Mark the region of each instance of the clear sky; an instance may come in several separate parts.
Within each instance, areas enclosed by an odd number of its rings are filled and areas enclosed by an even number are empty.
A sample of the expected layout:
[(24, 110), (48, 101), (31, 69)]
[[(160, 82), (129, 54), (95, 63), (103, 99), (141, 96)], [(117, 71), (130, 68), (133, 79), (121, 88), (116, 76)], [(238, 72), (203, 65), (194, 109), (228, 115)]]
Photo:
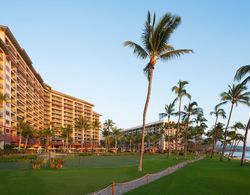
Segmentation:
[[(102, 120), (110, 118), (120, 127), (125, 128), (142, 124), (142, 114), (147, 88), (147, 80), (142, 71), (147, 62), (136, 58), (130, 49), (121, 45), (126, 40), (132, 40), (139, 43), (142, 30), (146, 17), (147, 11), (156, 12), (158, 18), (167, 12), (180, 15), (182, 19), (182, 23), (172, 37), (169, 43), (178, 48), (191, 48), (196, 53), (163, 63), (159, 62), (156, 67), (154, 76), (152, 96), (148, 113), (147, 122), (158, 120), (158, 113), (164, 111), (164, 105), (172, 101), (175, 97), (170, 88), (180, 80), (188, 80), (190, 83), (187, 88), (193, 99), (203, 108), (210, 125), (214, 123), (214, 118), (208, 114), (219, 101), (219, 94), (228, 89), (227, 85), (232, 83), (235, 72), (239, 67), (250, 63), (249, 55), (250, 49), (250, 17), (249, 13), (250, 7), (250, 0), (211, 0), (207, 1), (189, 0), (95, 0), (70, 1), (62, 0), (45, 1), (12, 0), (10, 1), (0, 1), (1, 9), (0, 23), (9, 27), (21, 45), (26, 50), (33, 62), (34, 67), (41, 75), (45, 81), (55, 89), (89, 101), (95, 104), (95, 110), (103, 115)], [(233, 111), (232, 122), (239, 121), (246, 123), (249, 116), (249, 108), (240, 105)], [(224, 108), (228, 112), (229, 104)]]

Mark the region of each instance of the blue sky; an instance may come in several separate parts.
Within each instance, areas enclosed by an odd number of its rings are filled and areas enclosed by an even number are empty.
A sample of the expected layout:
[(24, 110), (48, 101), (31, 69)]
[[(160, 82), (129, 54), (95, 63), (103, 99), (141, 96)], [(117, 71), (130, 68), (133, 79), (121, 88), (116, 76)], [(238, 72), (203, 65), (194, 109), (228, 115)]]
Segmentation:
[[(103, 115), (102, 120), (109, 118), (113, 119), (119, 127), (125, 128), (140, 124), (142, 120), (142, 114), (147, 88), (147, 80), (142, 71), (147, 62), (136, 58), (129, 49), (121, 45), (126, 40), (131, 40), (140, 43), (140, 38), (147, 11), (156, 12), (158, 18), (167, 12), (182, 16), (182, 23), (172, 37), (169, 43), (178, 48), (191, 48), (196, 53), (166, 62), (159, 62), (155, 70), (152, 95), (147, 120), (149, 122), (158, 120), (158, 113), (164, 111), (164, 105), (172, 101), (175, 97), (170, 88), (175, 85), (179, 79), (190, 81), (187, 89), (192, 95), (192, 99), (198, 102), (203, 109), (210, 125), (214, 123), (214, 118), (208, 114), (219, 101), (219, 94), (227, 89), (227, 85), (232, 83), (235, 72), (242, 65), (249, 64), (250, 26), (249, 17), (250, 2), (246, 0), (235, 1), (231, 0), (220, 1), (216, 0), (203, 1), (193, 0), (127, 0), (120, 1), (114, 0), (68, 1), (64, 0), (45, 1), (1, 1), (1, 12), (0, 23), (9, 26), (16, 38), (29, 55), (36, 69), (47, 83), (57, 90), (88, 100), (96, 105), (95, 110)], [(232, 122), (239, 121), (246, 123), (249, 115), (249, 109), (244, 106), (239, 106), (234, 110)], [(229, 105), (224, 108), (228, 113)]]

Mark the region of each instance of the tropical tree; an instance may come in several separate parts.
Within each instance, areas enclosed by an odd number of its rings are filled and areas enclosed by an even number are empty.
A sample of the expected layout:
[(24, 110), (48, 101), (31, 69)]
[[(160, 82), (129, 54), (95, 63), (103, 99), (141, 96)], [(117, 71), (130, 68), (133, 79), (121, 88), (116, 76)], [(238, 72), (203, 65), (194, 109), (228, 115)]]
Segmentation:
[(212, 147), (210, 155), (210, 158), (213, 158), (213, 156), (216, 151), (216, 145), (218, 141), (223, 139), (224, 124), (219, 122), (215, 124), (217, 125), (215, 126), (214, 126), (212, 130), (208, 132), (208, 136), (210, 136), (212, 141)]
[(121, 132), (122, 129), (120, 129), (116, 127), (115, 126), (112, 130), (112, 134), (115, 142), (115, 145), (114, 145), (117, 152), (117, 143), (120, 139), (122, 135)]
[(107, 140), (109, 135), (108, 129), (105, 127), (103, 127), (102, 131), (102, 135), (104, 138), (105, 145), (105, 149), (108, 150), (108, 144)]
[(191, 99), (191, 95), (186, 91), (185, 87), (188, 83), (188, 81), (182, 81), (180, 79), (177, 85), (172, 87), (172, 91), (177, 95), (177, 98), (179, 102), (178, 116), (178, 120), (177, 125), (178, 125), (176, 130), (175, 141), (175, 145), (176, 145), (175, 147), (176, 155), (178, 155), (178, 135), (180, 131), (181, 116), (181, 112), (182, 114), (181, 108), (183, 97), (189, 97), (187, 98)]
[[(215, 117), (214, 129), (217, 125), (219, 117), (222, 117), (224, 119), (226, 118), (226, 114), (224, 110), (225, 109), (218, 107), (221, 105), (219, 104), (215, 106), (213, 111), (210, 112), (210, 115), (214, 115)], [(213, 158), (214, 150), (216, 146), (216, 141), (217, 143), (216, 139), (212, 137), (212, 139), (211, 137), (213, 143), (210, 155), (210, 158)]]
[(221, 101), (222, 101), (221, 105), (224, 104), (229, 103), (227, 102), (231, 103), (231, 106), (228, 118), (227, 124), (225, 128), (225, 132), (224, 137), (225, 142), (224, 142), (221, 154), (220, 160), (222, 161), (224, 156), (224, 153), (226, 148), (227, 142), (226, 142), (228, 130), (229, 125), (232, 113), (234, 106), (238, 106), (239, 103), (244, 104), (249, 106), (250, 94), (250, 92), (247, 91), (247, 87), (242, 83), (238, 84), (233, 84), (231, 87), (229, 84), (229, 90), (226, 92), (221, 93)]
[(107, 143), (108, 149), (107, 147), (108, 151), (110, 147), (110, 134), (115, 124), (111, 119), (106, 119), (108, 120), (105, 120), (104, 124), (103, 124), (108, 134), (107, 137)]
[(239, 143), (240, 142), (244, 140), (244, 136), (242, 134), (238, 133), (237, 134), (238, 129), (245, 129), (246, 125), (245, 125), (240, 122), (237, 122), (230, 128), (234, 129), (228, 133), (228, 135), (232, 143), (231, 144), (230, 152), (228, 156), (228, 160), (230, 160), (234, 153)]
[(175, 108), (175, 103), (177, 99), (175, 99), (175, 100), (167, 105), (166, 103), (165, 108), (165, 112), (161, 113), (159, 113), (160, 120), (161, 119), (162, 119), (166, 117), (167, 117), (169, 123), (170, 121), (171, 116), (175, 116), (176, 115)]
[(179, 25), (182, 19), (178, 16), (173, 15), (169, 13), (165, 14), (158, 22), (156, 25), (155, 20), (156, 18), (155, 13), (152, 18), (150, 12), (148, 12), (147, 19), (144, 28), (142, 36), (142, 40), (143, 46), (140, 45), (131, 41), (124, 42), (124, 45), (132, 48), (134, 53), (138, 57), (142, 59), (149, 59), (149, 61), (145, 67), (144, 72), (148, 79), (148, 91), (143, 113), (143, 122), (141, 136), (141, 144), (140, 157), (138, 166), (138, 170), (142, 172), (142, 164), (144, 149), (144, 135), (146, 120), (147, 108), (148, 108), (151, 92), (153, 75), (155, 67), (157, 61), (161, 59), (161, 60), (166, 61), (175, 57), (179, 57), (184, 54), (190, 53), (194, 52), (189, 49), (179, 49), (175, 50), (173, 46), (169, 45), (169, 40), (171, 36), (175, 30)]
[(62, 127), (62, 136), (66, 138), (66, 143), (67, 153), (69, 150), (69, 141), (72, 135), (73, 131), (73, 127), (70, 125), (64, 125), (66, 126)]
[(37, 139), (38, 143), (38, 146), (42, 145), (41, 144), (41, 137), (42, 139), (44, 135), (44, 131), (42, 130), (37, 130), (36, 132), (35, 130), (33, 136)]
[(19, 142), (18, 147), (20, 151), (21, 148), (22, 136), (22, 132), (26, 127), (28, 125), (26, 121), (23, 120), (25, 119), (19, 118), (18, 120), (17, 127), (17, 131), (19, 135)]
[(226, 118), (226, 114), (223, 108), (219, 108), (220, 104), (218, 106), (217, 104), (214, 108), (214, 111), (212, 111), (211, 110), (210, 115), (214, 115), (215, 117), (215, 122), (214, 126), (216, 126), (218, 121), (218, 118), (221, 117), (224, 119)]
[(25, 142), (24, 149), (28, 148), (27, 147), (28, 142), (30, 137), (32, 137), (34, 131), (32, 127), (27, 123), (26, 124), (22, 130), (21, 134), (23, 134), (21, 135), (25, 138)]
[(81, 116), (80, 117), (76, 119), (75, 124), (75, 128), (80, 129), (82, 131), (81, 134), (81, 150), (83, 149), (84, 141), (84, 132), (90, 129), (91, 128), (89, 120), (85, 117)]
[(186, 120), (185, 136), (184, 140), (185, 140), (184, 149), (185, 159), (187, 156), (188, 140), (188, 133), (190, 121), (190, 117), (193, 115), (195, 115), (202, 110), (202, 109), (198, 107), (198, 103), (194, 101), (193, 102), (189, 102), (189, 104), (184, 106), (183, 118), (186, 118), (187, 122)]
[[(101, 125), (101, 124), (98, 120), (94, 120), (92, 123), (92, 130), (95, 131), (93, 130), (98, 130), (99, 132)], [(90, 144), (93, 145), (93, 143)], [(93, 141), (93, 136), (92, 139)], [(91, 140), (91, 142), (92, 142), (92, 141)]]
[[(237, 70), (235, 77), (235, 80), (241, 80), (244, 76), (248, 75), (243, 81), (243, 83), (246, 83), (250, 81), (250, 65), (245, 65), (247, 66), (243, 66)], [(248, 131), (250, 127), (250, 116), (247, 124), (247, 125), (245, 129), (245, 132), (243, 144), (243, 150), (241, 160), (241, 167), (244, 163), (245, 159), (246, 146)]]
[(46, 147), (45, 147), (47, 152), (48, 152), (49, 144), (50, 146), (50, 141), (53, 135), (54, 135), (54, 131), (53, 128), (47, 128), (44, 130), (44, 134), (46, 141), (46, 145), (45, 143)]

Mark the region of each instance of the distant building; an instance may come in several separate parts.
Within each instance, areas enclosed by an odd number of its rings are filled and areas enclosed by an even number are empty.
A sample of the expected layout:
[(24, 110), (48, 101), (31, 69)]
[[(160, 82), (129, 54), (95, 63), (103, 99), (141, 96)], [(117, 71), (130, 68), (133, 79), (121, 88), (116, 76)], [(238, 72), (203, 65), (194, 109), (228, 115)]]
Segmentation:
[[(165, 136), (169, 134), (170, 136), (174, 137), (176, 132), (176, 129), (172, 128), (165, 128), (167, 127), (169, 123), (173, 125), (174, 124), (173, 122), (169, 122), (166, 120), (158, 120), (160, 121), (150, 122), (152, 123), (147, 123), (146, 126), (144, 134), (145, 136), (148, 134), (153, 133), (157, 133), (162, 135), (162, 137), (160, 140), (158, 146), (159, 144), (160, 149), (164, 149), (162, 150), (168, 149), (169, 146), (172, 150), (175, 148), (175, 142), (173, 139), (169, 144)], [(136, 135), (141, 134), (142, 129), (142, 125), (138, 125), (140, 126), (137, 126), (125, 129), (122, 131), (126, 134), (134, 134)], [(160, 133), (163, 129), (164, 133)], [(145, 141), (145, 145), (147, 144)]]

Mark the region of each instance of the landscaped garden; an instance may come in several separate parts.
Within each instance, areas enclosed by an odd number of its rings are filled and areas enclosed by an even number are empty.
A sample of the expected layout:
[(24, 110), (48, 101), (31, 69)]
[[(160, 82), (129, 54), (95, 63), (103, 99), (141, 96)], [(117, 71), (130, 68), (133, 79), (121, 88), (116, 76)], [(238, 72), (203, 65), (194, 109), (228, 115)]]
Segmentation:
[(32, 167), (30, 158), (17, 159), (15, 156), (14, 160), (9, 159), (10, 162), (0, 162), (0, 188), (1, 194), (78, 194), (82, 194), (95, 191), (103, 188), (109, 185), (114, 181), (119, 182), (127, 181), (139, 177), (148, 173), (158, 172), (159, 171), (184, 160), (184, 157), (179, 157), (177, 161), (174, 156), (168, 158), (166, 154), (146, 154), (145, 156), (143, 172), (137, 172), (138, 154), (133, 154), (124, 155), (101, 156), (73, 156), (64, 158), (63, 163), (63, 169), (52, 169), (45, 166), (38, 170), (33, 170)]
[(127, 194), (194, 194), (234, 194), (249, 194), (250, 178), (250, 164), (246, 164), (245, 166), (241, 167), (239, 165), (239, 161), (234, 160), (230, 162), (228, 161), (224, 161), (222, 162), (217, 159), (210, 159), (206, 158), (206, 159), (190, 164), (186, 167), (166, 177), (160, 179), (150, 184), (143, 186), (132, 191)]

